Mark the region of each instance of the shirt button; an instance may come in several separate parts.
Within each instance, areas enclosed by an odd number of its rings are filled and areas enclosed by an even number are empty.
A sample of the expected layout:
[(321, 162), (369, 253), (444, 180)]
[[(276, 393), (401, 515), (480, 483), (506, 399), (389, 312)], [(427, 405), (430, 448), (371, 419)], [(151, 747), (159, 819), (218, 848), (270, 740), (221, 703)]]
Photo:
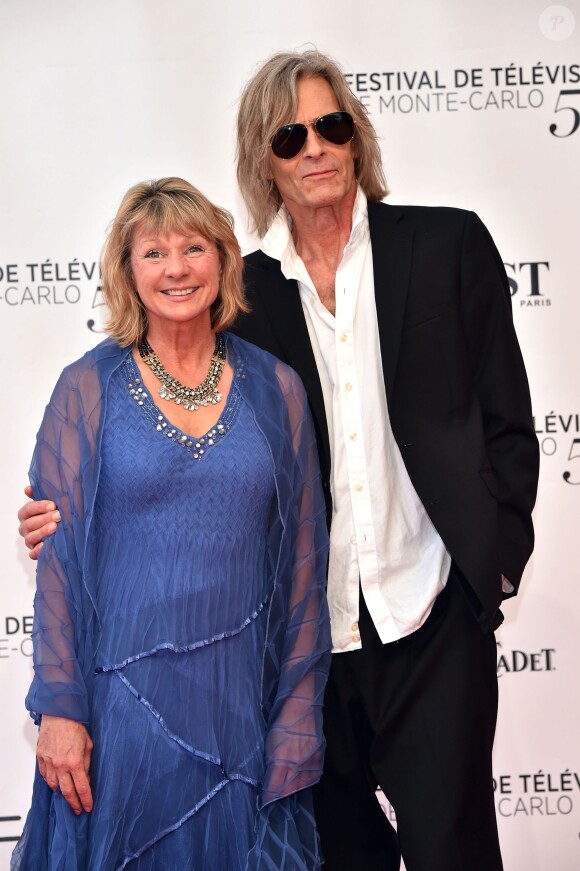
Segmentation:
[(346, 333), (342, 333), (340, 336), (340, 341), (344, 343), (345, 342), (348, 340), (348, 336)]
[(358, 634), (356, 634), (352, 636), (353, 643), (354, 642), (359, 642), (360, 640), (360, 635)]
[(351, 391), (353, 387), (352, 383), (348, 382), (345, 385), (345, 390), (350, 392)]
[(356, 537), (356, 535), (352, 535), (349, 540), (351, 544), (351, 545), (355, 545), (357, 540)]
[(351, 441), (356, 441), (358, 436), (356, 432), (352, 433), (351, 433), (349, 437)]
[(351, 629), (353, 632), (357, 632), (358, 628), (358, 623), (356, 622), (352, 624)]
[(363, 490), (363, 485), (359, 483), (354, 486), (355, 491), (360, 492)]
[(315, 297), (311, 297), (310, 300), (310, 302), (313, 306), (316, 302), (316, 298)]

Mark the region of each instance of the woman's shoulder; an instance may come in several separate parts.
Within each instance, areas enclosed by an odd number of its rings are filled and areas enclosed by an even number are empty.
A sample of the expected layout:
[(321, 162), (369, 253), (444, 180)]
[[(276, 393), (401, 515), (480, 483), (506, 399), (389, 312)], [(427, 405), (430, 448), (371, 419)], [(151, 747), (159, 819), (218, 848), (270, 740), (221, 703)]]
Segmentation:
[(107, 338), (95, 346), (88, 350), (79, 358), (66, 366), (60, 375), (70, 383), (79, 383), (86, 374), (93, 371), (117, 365), (130, 351), (130, 349), (122, 348), (111, 338)]
[(249, 366), (259, 371), (263, 376), (277, 382), (285, 392), (288, 387), (297, 385), (303, 389), (301, 380), (295, 370), (270, 353), (236, 335), (229, 333), (227, 335), (228, 342), (234, 353), (235, 363), (242, 369)]
[(131, 350), (121, 348), (113, 339), (107, 338), (95, 347), (87, 351), (83, 356), (66, 366), (62, 371), (57, 381), (51, 396), (51, 404), (53, 408), (68, 417), (74, 416), (73, 411), (80, 409), (95, 409), (98, 405), (110, 375)]
[(243, 395), (256, 411), (262, 409), (269, 415), (274, 415), (276, 408), (285, 416), (289, 414), (296, 425), (308, 415), (308, 402), (306, 392), (299, 375), (289, 366), (268, 352), (236, 336), (228, 336), (229, 345), (234, 355), (232, 360), (237, 384)]

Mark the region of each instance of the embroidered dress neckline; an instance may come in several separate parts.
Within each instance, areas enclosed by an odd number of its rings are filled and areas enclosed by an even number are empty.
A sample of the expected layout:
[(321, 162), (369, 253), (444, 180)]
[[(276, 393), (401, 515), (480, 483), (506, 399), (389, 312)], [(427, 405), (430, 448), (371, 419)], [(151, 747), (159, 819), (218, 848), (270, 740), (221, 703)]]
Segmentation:
[(223, 438), (228, 433), (235, 421), (241, 398), (234, 376), (223, 411), (218, 420), (204, 435), (197, 437), (186, 433), (167, 419), (153, 399), (148, 389), (144, 386), (140, 373), (131, 354), (123, 363), (125, 376), (129, 395), (141, 409), (146, 417), (160, 434), (190, 452), (193, 459), (201, 460), (211, 448)]

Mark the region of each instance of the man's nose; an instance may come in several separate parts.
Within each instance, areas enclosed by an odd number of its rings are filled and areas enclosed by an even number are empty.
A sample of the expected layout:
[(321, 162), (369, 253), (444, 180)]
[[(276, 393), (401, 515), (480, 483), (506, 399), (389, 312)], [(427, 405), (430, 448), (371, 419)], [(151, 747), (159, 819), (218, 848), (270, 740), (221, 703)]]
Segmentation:
[(313, 123), (307, 126), (307, 137), (304, 149), (304, 154), (310, 157), (317, 157), (323, 153), (325, 140), (318, 134)]

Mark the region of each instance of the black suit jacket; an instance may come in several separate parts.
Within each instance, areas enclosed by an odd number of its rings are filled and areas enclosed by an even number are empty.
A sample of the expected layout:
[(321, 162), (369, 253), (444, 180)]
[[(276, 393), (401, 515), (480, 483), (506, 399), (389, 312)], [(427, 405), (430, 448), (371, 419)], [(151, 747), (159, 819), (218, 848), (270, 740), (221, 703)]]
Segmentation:
[[(494, 621), (502, 598), (501, 573), (517, 588), (533, 546), (532, 512), (537, 486), (539, 451), (532, 420), (528, 383), (512, 320), (510, 294), (504, 267), (490, 234), (474, 213), (448, 208), (405, 207), (369, 202), (368, 209), (372, 249), (376, 303), (386, 395), (392, 429), (414, 487), (460, 571), (470, 583), (490, 621)], [(295, 280), (287, 281), (282, 275), (279, 262), (258, 251), (245, 257), (245, 282), (252, 311), (237, 322), (235, 332), (281, 358), (299, 372), (307, 391), (317, 432), (323, 481), (329, 503), (330, 448), (321, 387)]]

